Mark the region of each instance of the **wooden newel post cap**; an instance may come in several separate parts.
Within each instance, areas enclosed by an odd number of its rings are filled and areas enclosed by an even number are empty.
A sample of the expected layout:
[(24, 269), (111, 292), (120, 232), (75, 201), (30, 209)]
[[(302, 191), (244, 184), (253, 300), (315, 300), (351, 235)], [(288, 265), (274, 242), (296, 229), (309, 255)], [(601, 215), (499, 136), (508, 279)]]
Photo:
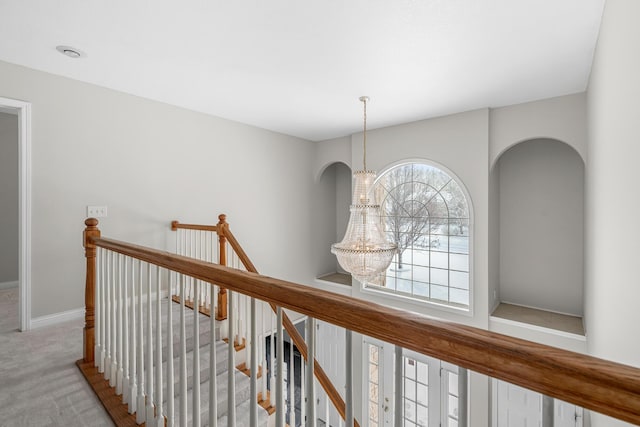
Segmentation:
[(99, 223), (98, 219), (94, 218), (87, 218), (85, 221), (85, 225), (89, 228), (96, 228)]
[(171, 220), (171, 229), (172, 231), (176, 231), (178, 227), (177, 227), (179, 223), (177, 220), (173, 220), (172, 222)]
[(218, 215), (219, 223), (223, 224), (226, 223), (226, 214), (220, 214), (219, 217)]

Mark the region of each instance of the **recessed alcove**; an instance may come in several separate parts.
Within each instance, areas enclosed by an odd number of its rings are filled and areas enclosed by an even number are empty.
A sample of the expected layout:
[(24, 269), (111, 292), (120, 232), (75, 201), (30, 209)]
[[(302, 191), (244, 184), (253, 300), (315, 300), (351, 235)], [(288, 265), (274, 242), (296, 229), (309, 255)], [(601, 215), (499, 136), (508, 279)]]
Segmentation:
[(490, 290), (494, 317), (578, 335), (584, 335), (582, 324), (583, 309), (584, 193), (584, 162), (578, 153), (568, 145), (555, 139), (532, 139), (514, 145), (501, 155), (492, 170), (490, 203), (492, 212), (490, 252), (493, 284)]
[(342, 285), (351, 285), (351, 276), (340, 267), (335, 256), (329, 252), (331, 244), (341, 241), (345, 233), (350, 213), (352, 176), (350, 168), (341, 162), (335, 162), (326, 167), (322, 172), (317, 183), (318, 189), (318, 196), (316, 206), (316, 217), (314, 234), (315, 238), (313, 243), (316, 255), (316, 277), (321, 280)]

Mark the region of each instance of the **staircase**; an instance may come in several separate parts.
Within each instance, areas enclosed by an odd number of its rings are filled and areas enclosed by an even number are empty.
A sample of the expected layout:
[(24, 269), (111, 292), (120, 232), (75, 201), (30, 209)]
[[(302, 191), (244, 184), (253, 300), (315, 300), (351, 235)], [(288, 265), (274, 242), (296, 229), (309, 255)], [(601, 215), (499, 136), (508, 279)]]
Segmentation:
[[(199, 329), (200, 385), (200, 402), (202, 426), (209, 426), (209, 382), (211, 378), (209, 365), (210, 361), (210, 317), (198, 312)], [(227, 387), (228, 343), (221, 339), (220, 330), (221, 322), (216, 322), (215, 338), (216, 363), (217, 405), (218, 425), (227, 425)], [(190, 308), (185, 308), (185, 327), (187, 334), (186, 344), (187, 388), (187, 425), (193, 425), (193, 383), (194, 379), (193, 370), (194, 346), (193, 331), (194, 313)], [(235, 373), (236, 419), (237, 425), (249, 425), (250, 383), (249, 377), (237, 368)], [(178, 329), (181, 305), (165, 298), (162, 302), (163, 321), (165, 325), (169, 306), (171, 308), (174, 327), (174, 331)], [(174, 379), (174, 394), (175, 420), (179, 420), (181, 416), (179, 400), (180, 379), (177, 375)], [(173, 338), (173, 364), (176, 371), (180, 363), (180, 336), (176, 333)], [(269, 426), (269, 413), (262, 408), (258, 408), (258, 426)], [(165, 373), (168, 360), (168, 344), (163, 344), (163, 366)], [(163, 407), (167, 408), (169, 404), (167, 388), (165, 384)], [(163, 343), (168, 343), (167, 334), (167, 328), (163, 328)]]

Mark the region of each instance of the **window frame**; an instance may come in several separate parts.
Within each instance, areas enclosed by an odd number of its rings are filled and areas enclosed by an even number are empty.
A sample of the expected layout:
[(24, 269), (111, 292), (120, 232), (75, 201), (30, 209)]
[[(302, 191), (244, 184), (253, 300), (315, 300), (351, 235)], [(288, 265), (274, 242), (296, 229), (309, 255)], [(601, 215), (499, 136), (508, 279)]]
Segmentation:
[[(441, 311), (445, 311), (472, 317), (474, 313), (474, 281), (474, 254), (475, 256), (474, 244), (475, 226), (473, 202), (467, 188), (464, 184), (460, 177), (445, 166), (432, 160), (421, 158), (412, 158), (403, 160), (389, 164), (378, 174), (374, 183), (374, 189), (382, 177), (393, 169), (406, 165), (419, 164), (438, 169), (449, 176), (458, 186), (466, 200), (468, 210), (469, 244), (468, 256), (469, 268), (469, 305), (466, 307), (447, 303), (443, 301), (417, 297), (392, 290), (386, 290), (381, 287), (364, 283), (360, 283), (360, 292), (385, 298), (407, 303), (421, 307), (428, 307)], [(382, 201), (376, 200), (377, 204)]]

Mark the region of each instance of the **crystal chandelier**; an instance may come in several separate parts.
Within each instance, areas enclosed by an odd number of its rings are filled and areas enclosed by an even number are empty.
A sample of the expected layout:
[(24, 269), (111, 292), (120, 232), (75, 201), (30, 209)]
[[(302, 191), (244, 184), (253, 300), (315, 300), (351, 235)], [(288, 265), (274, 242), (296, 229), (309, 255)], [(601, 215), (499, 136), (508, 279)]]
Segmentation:
[(366, 165), (366, 109), (369, 97), (363, 96), (358, 99), (364, 103), (363, 170), (354, 172), (354, 183), (352, 203), (350, 210), (350, 217), (345, 235), (342, 241), (331, 246), (331, 252), (336, 255), (340, 266), (359, 281), (364, 283), (379, 275), (387, 269), (394, 255), (397, 251), (397, 246), (386, 239), (381, 227), (379, 205), (375, 204), (375, 198), (373, 187), (376, 175), (375, 171), (368, 171)]

